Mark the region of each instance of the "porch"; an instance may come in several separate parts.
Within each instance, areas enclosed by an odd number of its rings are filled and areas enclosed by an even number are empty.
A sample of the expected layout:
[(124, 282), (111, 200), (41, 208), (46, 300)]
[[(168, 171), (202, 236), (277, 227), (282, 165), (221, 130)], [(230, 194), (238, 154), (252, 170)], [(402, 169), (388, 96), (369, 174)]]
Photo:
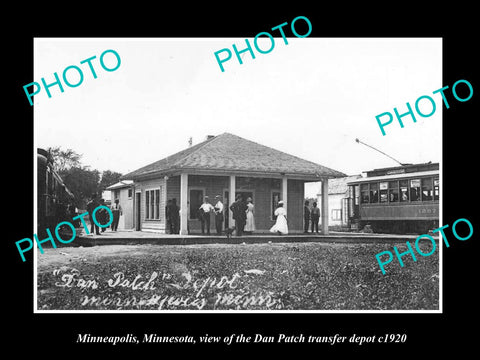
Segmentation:
[[(203, 171), (175, 173), (156, 178), (136, 180), (134, 194), (135, 194), (133, 215), (136, 230), (141, 231), (161, 233), (168, 233), (168, 225), (166, 219), (165, 206), (169, 200), (175, 199), (179, 206), (180, 228), (180, 235), (201, 235), (201, 222), (198, 214), (198, 210), (207, 196), (213, 206), (216, 202), (215, 197), (219, 195), (224, 206), (222, 230), (234, 227), (235, 223), (229, 208), (234, 201), (237, 195), (242, 195), (244, 199), (249, 197), (253, 199), (254, 210), (255, 234), (262, 233), (269, 234), (269, 229), (275, 224), (275, 217), (274, 213), (279, 201), (283, 200), (287, 213), (289, 233), (302, 233), (304, 226), (303, 214), (304, 192), (304, 183), (315, 180), (319, 181), (317, 177), (280, 174), (267, 176), (263, 174), (247, 173), (228, 173), (216, 171)], [(320, 224), (327, 224), (327, 226), (321, 226), (322, 234), (328, 235), (328, 218), (321, 218)], [(210, 233), (216, 233), (215, 224), (215, 215), (210, 213)], [(328, 214), (328, 200), (319, 204), (323, 214)], [(323, 186), (328, 186), (328, 178), (321, 178)]]

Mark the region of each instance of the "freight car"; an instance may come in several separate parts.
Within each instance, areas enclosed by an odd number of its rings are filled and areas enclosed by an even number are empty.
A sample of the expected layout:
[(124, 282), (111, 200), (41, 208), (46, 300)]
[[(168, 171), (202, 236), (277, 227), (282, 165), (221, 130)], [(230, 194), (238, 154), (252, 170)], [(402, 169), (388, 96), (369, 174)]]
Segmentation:
[(428, 232), (428, 230), (438, 228), (439, 224), (439, 200), (440, 194), (439, 163), (426, 163), (424, 164), (412, 164), (396, 167), (377, 169), (366, 172), (368, 176), (349, 182), (349, 211), (350, 223), (362, 230), (368, 224), (374, 232), (385, 233), (414, 233), (419, 234)]

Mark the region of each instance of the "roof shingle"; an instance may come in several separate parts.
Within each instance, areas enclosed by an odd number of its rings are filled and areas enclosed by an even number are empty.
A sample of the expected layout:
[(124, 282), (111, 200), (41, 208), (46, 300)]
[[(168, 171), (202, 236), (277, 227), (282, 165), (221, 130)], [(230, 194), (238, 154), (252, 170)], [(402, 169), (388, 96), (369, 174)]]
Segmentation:
[(137, 179), (144, 176), (185, 169), (230, 171), (235, 172), (260, 172), (270, 174), (285, 173), (316, 177), (342, 177), (346, 174), (329, 168), (297, 157), (254, 142), (229, 133), (223, 133), (177, 153), (138, 169), (123, 176), (122, 179)]

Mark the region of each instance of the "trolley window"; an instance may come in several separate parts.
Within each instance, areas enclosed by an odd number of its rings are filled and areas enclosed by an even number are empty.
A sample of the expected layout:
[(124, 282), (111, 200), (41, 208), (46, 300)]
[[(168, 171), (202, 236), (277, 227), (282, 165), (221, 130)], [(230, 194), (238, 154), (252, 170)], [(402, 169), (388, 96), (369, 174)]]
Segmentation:
[(373, 203), (378, 203), (378, 183), (370, 183), (370, 202)]
[(439, 200), (439, 179), (435, 179), (433, 180), (434, 186), (434, 192), (433, 196), (434, 200)]
[(359, 191), (359, 186), (357, 185), (353, 187), (352, 188), (355, 196), (354, 197), (354, 205), (359, 205), (359, 196), (360, 198)]
[(432, 178), (423, 178), (421, 179), (422, 199), (424, 201), (429, 201), (433, 200), (433, 183)]
[(413, 201), (419, 201), (421, 200), (420, 191), (420, 179), (411, 179), (410, 182), (410, 200)]
[(390, 181), (388, 184), (389, 189), (388, 190), (389, 196), (388, 194), (389, 200), (389, 202), (398, 202), (399, 200), (399, 194), (398, 181)]
[(409, 201), (408, 184), (408, 180), (401, 180), (399, 181), (400, 193), (400, 200), (401, 202), (405, 202)]
[(369, 203), (369, 185), (367, 184), (361, 184), (360, 186), (361, 196), (360, 201), (361, 199), (361, 203)]
[(379, 182), (380, 191), (379, 189), (380, 198), (380, 202), (383, 203), (387, 202), (388, 200), (388, 182), (381, 182), (380, 184)]

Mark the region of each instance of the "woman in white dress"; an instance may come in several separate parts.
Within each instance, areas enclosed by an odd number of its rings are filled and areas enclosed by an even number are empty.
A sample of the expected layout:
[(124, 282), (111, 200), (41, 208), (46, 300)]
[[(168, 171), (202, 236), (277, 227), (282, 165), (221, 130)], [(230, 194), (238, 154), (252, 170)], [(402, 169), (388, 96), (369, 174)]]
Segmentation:
[(244, 230), (246, 232), (251, 233), (255, 230), (254, 213), (254, 206), (252, 202), (252, 198), (248, 196), (247, 201), (246, 220), (246, 224)]
[(287, 222), (286, 211), (283, 207), (284, 202), (279, 200), (278, 205), (278, 206), (274, 213), (277, 217), (276, 222), (270, 230), (270, 232), (282, 234), (288, 234), (288, 227)]

